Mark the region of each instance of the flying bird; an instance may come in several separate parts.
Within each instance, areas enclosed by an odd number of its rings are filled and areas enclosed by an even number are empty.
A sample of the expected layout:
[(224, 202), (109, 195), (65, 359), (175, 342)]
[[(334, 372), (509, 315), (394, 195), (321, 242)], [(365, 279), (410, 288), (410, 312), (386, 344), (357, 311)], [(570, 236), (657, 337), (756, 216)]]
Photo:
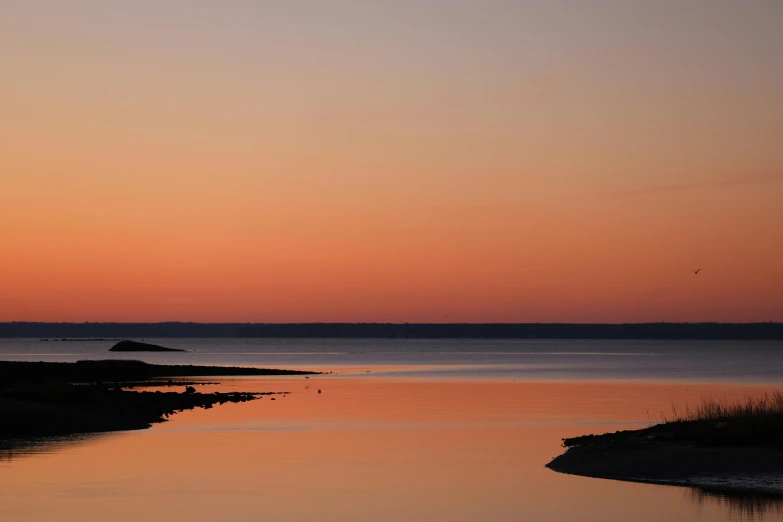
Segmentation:
[(700, 268), (696, 270), (694, 270), (694, 274), (696, 275), (700, 274), (699, 273), (702, 269)]

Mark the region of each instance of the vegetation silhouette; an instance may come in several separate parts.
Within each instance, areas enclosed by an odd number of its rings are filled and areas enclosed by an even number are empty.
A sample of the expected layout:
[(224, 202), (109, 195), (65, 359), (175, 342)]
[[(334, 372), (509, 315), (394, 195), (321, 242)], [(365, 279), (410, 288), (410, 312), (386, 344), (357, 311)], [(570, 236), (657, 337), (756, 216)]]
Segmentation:
[(173, 322), (151, 323), (70, 323), (9, 322), (0, 324), (0, 338), (134, 338), (138, 339), (151, 338), (387, 338), (446, 339), (450, 338), (507, 339), (686, 339), (783, 340), (783, 323), (640, 323), (618, 324), (523, 324), (502, 323), (498, 324), (447, 323), (396, 324), (388, 323), (288, 323), (284, 324), (244, 323), (193, 323)]

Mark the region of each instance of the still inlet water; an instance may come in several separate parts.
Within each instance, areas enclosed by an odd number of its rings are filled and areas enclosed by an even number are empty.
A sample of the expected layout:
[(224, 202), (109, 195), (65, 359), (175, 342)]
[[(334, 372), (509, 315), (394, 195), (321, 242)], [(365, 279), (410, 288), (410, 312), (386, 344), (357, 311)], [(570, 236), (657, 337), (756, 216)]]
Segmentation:
[[(562, 451), (562, 437), (644, 427), (677, 404), (698, 402), (702, 397), (733, 398), (783, 388), (783, 344), (758, 342), (464, 341), (146, 339), (151, 342), (192, 351), (176, 354), (133, 354), (133, 358), (162, 363), (207, 364), (314, 369), (333, 373), (311, 377), (221, 378), (219, 385), (203, 385), (202, 392), (223, 390), (289, 392), (269, 399), (184, 412), (148, 430), (46, 440), (0, 454), (0, 521), (160, 521), (269, 520), (302, 521), (432, 521), (660, 521), (783, 520), (783, 504), (766, 497), (723, 497), (698, 490), (567, 476), (550, 471), (543, 466)], [(130, 357), (106, 352), (113, 342), (5, 340), (0, 341), (0, 359), (65, 361)]]

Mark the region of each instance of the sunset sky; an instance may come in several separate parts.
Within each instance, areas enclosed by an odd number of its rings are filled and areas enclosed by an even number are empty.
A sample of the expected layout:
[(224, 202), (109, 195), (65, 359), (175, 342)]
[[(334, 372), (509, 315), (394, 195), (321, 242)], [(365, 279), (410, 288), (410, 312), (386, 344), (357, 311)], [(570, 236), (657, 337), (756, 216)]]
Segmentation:
[(0, 320), (288, 322), (317, 321), (480, 322), (783, 321), (783, 2), (775, 0), (605, 1), (369, 1), (68, 1), (2, 0), (0, 14)]

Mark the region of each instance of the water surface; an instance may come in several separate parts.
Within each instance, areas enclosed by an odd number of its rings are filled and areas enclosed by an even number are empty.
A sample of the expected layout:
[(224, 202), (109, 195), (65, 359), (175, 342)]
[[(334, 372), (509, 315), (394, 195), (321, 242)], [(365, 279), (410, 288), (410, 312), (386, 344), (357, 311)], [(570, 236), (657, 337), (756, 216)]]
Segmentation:
[(144, 341), (173, 348), (186, 349), (188, 353), (124, 353), (108, 352), (115, 341), (42, 341), (35, 339), (0, 339), (0, 358), (7, 360), (74, 361), (81, 359), (135, 359), (164, 364), (192, 364), (265, 366), (359, 373), (369, 370), (382, 371), (385, 376), (419, 376), (428, 378), (495, 379), (517, 378), (542, 380), (561, 379), (648, 379), (783, 383), (783, 341), (741, 341), (493, 340), (273, 339), (144, 339)]
[[(288, 396), (181, 413), (149, 430), (39, 441), (33, 446), (0, 449), (0, 519), (12, 521), (264, 520), (327, 521), (393, 520), (606, 521), (783, 520), (780, 504), (765, 498), (723, 498), (697, 490), (568, 476), (552, 472), (543, 466), (561, 451), (562, 437), (642, 427), (655, 420), (674, 403), (695, 402), (704, 396), (739, 397), (772, 389), (780, 382), (780, 343), (532, 342), (499, 341), (149, 340), (195, 351), (185, 354), (131, 354), (150, 361), (320, 368), (336, 373), (314, 377), (221, 378), (222, 384), (203, 390), (288, 391)], [(107, 357), (110, 343), (61, 343), (17, 340), (0, 342), (3, 360), (70, 360)]]

